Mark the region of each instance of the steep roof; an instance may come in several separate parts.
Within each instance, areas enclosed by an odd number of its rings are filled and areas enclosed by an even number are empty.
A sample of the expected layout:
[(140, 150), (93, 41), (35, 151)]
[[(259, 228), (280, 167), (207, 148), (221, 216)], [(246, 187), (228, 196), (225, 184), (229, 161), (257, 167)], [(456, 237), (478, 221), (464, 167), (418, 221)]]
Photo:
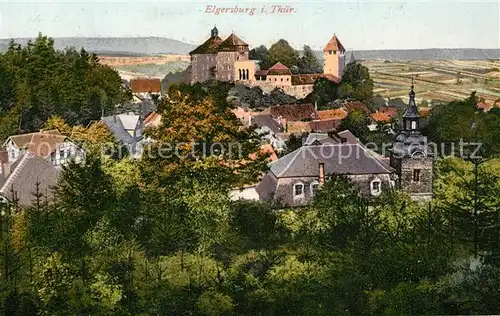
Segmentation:
[(286, 66), (279, 62), (276, 63), (276, 64), (271, 67), (267, 70), (267, 75), (290, 75), (292, 74), (290, 69)]
[(223, 42), (219, 44), (218, 49), (218, 51), (238, 51), (240, 46), (245, 46), (246, 49), (248, 49), (248, 44), (246, 43), (233, 33), (231, 33), (231, 35), (226, 38)]
[(156, 78), (138, 78), (136, 79), (131, 79), (130, 84), (132, 93), (160, 93), (161, 91), (161, 83), (160, 79)]
[(53, 153), (57, 148), (60, 144), (66, 141), (67, 137), (61, 134), (56, 130), (49, 130), (47, 131), (42, 131), (33, 133), (10, 136), (8, 140), (10, 139), (18, 148), (23, 149), (27, 149), (31, 152), (40, 157), (46, 157)]
[(38, 134), (40, 133), (47, 134), (62, 135), (60, 132), (54, 129), (55, 130), (49, 130), (31, 133), (21, 134), (17, 135), (13, 135), (8, 138), (9, 141), (9, 139), (19, 148), (26, 148), (28, 147), (33, 136)]
[(334, 34), (323, 50), (325, 52), (332, 50), (334, 51), (338, 51), (345, 52), (345, 49), (335, 34)]
[(409, 103), (407, 107), (402, 116), (404, 118), (412, 118), (410, 119), (420, 118), (419, 111), (416, 104), (415, 99), (415, 93), (413, 89), (413, 85), (412, 84), (411, 90), (409, 94)]
[(270, 170), (276, 178), (289, 177), (313, 177), (318, 176), (319, 172), (318, 162), (324, 162), (325, 172), (327, 175), (332, 174), (349, 175), (364, 174), (388, 174), (394, 172), (394, 169), (388, 166), (382, 160), (378, 159), (360, 144), (353, 144), (345, 143), (343, 144), (328, 144), (303, 146), (289, 154), (275, 161), (270, 164)]
[(134, 139), (134, 137), (128, 133), (122, 121), (124, 115), (113, 115), (111, 116), (103, 117), (101, 120), (103, 121), (113, 134), (117, 140), (125, 144), (131, 144), (136, 142), (139, 140)]
[[(26, 153), (12, 166), (11, 173), (7, 180), (0, 189), (0, 195), (6, 198), (7, 200), (12, 201), (16, 198), (20, 206), (29, 206), (35, 198), (33, 194), (36, 190), (36, 183), (39, 182), (39, 192), (49, 199), (52, 195), (51, 192), (58, 181), (60, 173), (59, 170), (43, 159), (31, 153)], [(14, 191), (15, 197), (12, 195)]]
[(291, 104), (289, 105), (282, 105), (274, 106), (270, 107), (270, 114), (275, 117), (279, 117), (280, 116), (288, 121), (299, 121), (307, 119), (314, 119), (317, 115), (314, 105), (310, 104)]
[(379, 113), (380, 112), (384, 113), (388, 115), (392, 118), (396, 117), (398, 113), (398, 108), (394, 107), (392, 107), (384, 106), (379, 109)]
[(190, 55), (197, 54), (213, 54), (217, 53), (218, 49), (218, 46), (222, 43), (222, 39), (218, 36), (212, 36), (208, 39), (202, 44), (189, 53)]

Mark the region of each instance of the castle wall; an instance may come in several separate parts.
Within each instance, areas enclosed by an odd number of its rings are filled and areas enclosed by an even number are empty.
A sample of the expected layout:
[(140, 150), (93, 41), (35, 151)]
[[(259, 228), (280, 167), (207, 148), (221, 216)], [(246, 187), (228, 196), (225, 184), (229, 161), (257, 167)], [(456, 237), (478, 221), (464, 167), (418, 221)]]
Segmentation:
[(217, 72), (216, 73), (216, 79), (220, 81), (235, 81), (235, 73), (234, 66), (235, 62), (248, 60), (248, 52), (243, 51), (241, 52), (219, 52), (216, 57)]
[(192, 56), (191, 63), (191, 78), (190, 82), (193, 84), (199, 82), (203, 82), (209, 80), (214, 74), (211, 68), (216, 66), (216, 54), (197, 54)]

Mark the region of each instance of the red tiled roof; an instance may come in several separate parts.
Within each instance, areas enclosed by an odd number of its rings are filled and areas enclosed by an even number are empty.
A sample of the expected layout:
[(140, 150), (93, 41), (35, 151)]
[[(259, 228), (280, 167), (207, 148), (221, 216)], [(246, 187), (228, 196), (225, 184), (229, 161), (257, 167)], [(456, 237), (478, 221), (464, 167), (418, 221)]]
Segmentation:
[(370, 115), (372, 119), (373, 119), (378, 122), (384, 122), (388, 123), (392, 121), (392, 119), (388, 114), (380, 112), (375, 112), (377, 113), (373, 113)]
[(279, 62), (277, 62), (277, 63), (268, 69), (267, 72), (268, 75), (291, 75), (291, 73), (290, 69), (281, 63)]
[(379, 110), (379, 112), (384, 113), (391, 117), (392, 118), (396, 117), (398, 113), (398, 109), (395, 107), (381, 107)]
[(161, 114), (160, 114), (156, 112), (152, 112), (146, 117), (143, 123), (144, 123), (144, 127), (145, 126), (151, 125), (156, 126), (160, 123), (161, 119)]
[(346, 102), (341, 105), (349, 112), (349, 113), (355, 110), (361, 110), (368, 114), (370, 113), (370, 111), (366, 105), (359, 101), (349, 101), (351, 102)]
[(343, 109), (339, 108), (340, 109), (323, 110), (317, 111), (319, 121), (320, 120), (327, 120), (332, 119), (341, 120), (347, 117), (348, 113)]
[(323, 50), (325, 52), (332, 50), (335, 51), (344, 51), (345, 53), (345, 50), (343, 46), (338, 39), (335, 34), (334, 34), (330, 41), (327, 44)]
[(293, 122), (289, 122), (287, 123), (287, 127), (286, 129), (287, 133), (292, 134), (290, 133), (296, 134), (306, 132), (311, 132), (311, 122), (307, 122), (295, 121)]
[(270, 114), (275, 117), (281, 117), (287, 120), (287, 122), (299, 121), (307, 119), (314, 119), (317, 115), (315, 108), (312, 104), (292, 104), (290, 105), (282, 105), (274, 106), (270, 107)]
[(341, 80), (337, 77), (331, 74), (321, 74), (321, 77), (327, 79), (336, 83), (339, 83), (340, 81)]
[(476, 105), (478, 109), (482, 109), (484, 112), (488, 112), (492, 108), (494, 107), (492, 105), (485, 102), (479, 102), (481, 103), (477, 103), (477, 105)]
[(340, 119), (329, 119), (325, 120), (321, 120), (311, 121), (310, 124), (311, 130), (314, 132), (326, 132), (333, 131), (339, 128), (341, 124), (342, 120)]
[(160, 79), (156, 78), (139, 78), (137, 79), (132, 79), (130, 82), (132, 93), (157, 93), (161, 92), (161, 83)]

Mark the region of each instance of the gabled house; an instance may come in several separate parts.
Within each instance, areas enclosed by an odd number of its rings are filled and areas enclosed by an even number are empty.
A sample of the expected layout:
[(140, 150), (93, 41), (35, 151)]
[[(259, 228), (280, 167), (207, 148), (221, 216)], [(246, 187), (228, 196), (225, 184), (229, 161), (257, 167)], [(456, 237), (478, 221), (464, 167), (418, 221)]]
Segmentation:
[(144, 125), (142, 118), (140, 116), (133, 113), (129, 113), (127, 114), (123, 114), (107, 116), (101, 118), (102, 122), (107, 126), (119, 144), (126, 147), (132, 157), (138, 157), (142, 151), (142, 145)]
[(330, 175), (344, 175), (350, 178), (359, 188), (362, 195), (375, 197), (380, 196), (384, 188), (393, 187), (396, 179), (395, 170), (384, 161), (357, 141), (350, 132), (339, 139), (333, 138), (320, 134), (316, 134), (306, 141), (303, 146), (289, 154), (271, 163), (269, 170), (255, 189), (261, 201), (274, 199), (283, 205), (291, 207), (305, 205), (311, 201), (320, 185), (326, 181)]
[(77, 145), (67, 137), (56, 130), (49, 130), (32, 133), (9, 136), (2, 146), (6, 149), (9, 157), (9, 163), (12, 164), (24, 154), (29, 152), (39, 157), (44, 159), (56, 167), (60, 167), (72, 160), (79, 162), (84, 158), (84, 150)]
[(12, 164), (9, 163), (7, 151), (0, 151), (0, 202), (15, 203), (21, 206), (28, 206), (32, 204), (35, 199), (34, 194), (38, 192), (43, 200), (52, 198), (54, 188), (59, 180), (60, 170), (46, 160), (29, 151), (24, 153)]

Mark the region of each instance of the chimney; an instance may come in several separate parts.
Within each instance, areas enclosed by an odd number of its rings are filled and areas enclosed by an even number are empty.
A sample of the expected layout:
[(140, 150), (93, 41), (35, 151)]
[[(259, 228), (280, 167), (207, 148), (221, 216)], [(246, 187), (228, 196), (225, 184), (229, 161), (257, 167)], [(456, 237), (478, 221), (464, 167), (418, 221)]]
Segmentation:
[(324, 162), (319, 162), (319, 178), (318, 183), (319, 181), (319, 185), (323, 185), (325, 181), (325, 177)]
[(252, 127), (252, 115), (249, 115), (248, 123), (250, 127), (251, 125)]
[(115, 115), (113, 115), (114, 122), (116, 123), (117, 121), (117, 116)]
[(4, 148), (0, 148), (0, 178), (2, 178), (5, 180), (7, 179), (10, 174), (10, 166), (8, 153)]

